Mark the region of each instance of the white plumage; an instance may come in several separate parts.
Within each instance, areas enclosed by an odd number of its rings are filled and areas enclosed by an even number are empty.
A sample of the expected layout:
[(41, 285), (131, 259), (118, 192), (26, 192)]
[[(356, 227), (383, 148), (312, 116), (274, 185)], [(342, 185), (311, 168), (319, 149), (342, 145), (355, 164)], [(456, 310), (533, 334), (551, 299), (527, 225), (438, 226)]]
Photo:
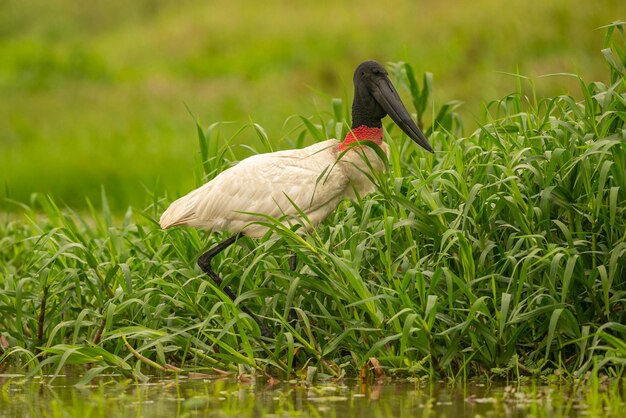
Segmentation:
[[(229, 231), (235, 233), (198, 257), (198, 266), (220, 286), (223, 281), (211, 267), (211, 260), (241, 236), (259, 237), (268, 232), (265, 216), (271, 216), (288, 225), (294, 222), (306, 226), (298, 231), (304, 231), (315, 227), (334, 210), (342, 199), (366, 194), (374, 190), (372, 171), (382, 171), (384, 163), (372, 148), (357, 142), (370, 140), (380, 146), (389, 155), (389, 148), (383, 141), (382, 120), (387, 114), (415, 142), (430, 152), (432, 148), (407, 111), (383, 67), (375, 61), (364, 61), (354, 72), (354, 98), (352, 108), (352, 128), (343, 141), (332, 139), (301, 149), (282, 151), (252, 156), (219, 174), (214, 179), (172, 203), (159, 219), (162, 228), (184, 225), (215, 231)], [(241, 310), (254, 318), (265, 337), (271, 335), (261, 320), (243, 305)], [(223, 290), (234, 302), (238, 298), (227, 286)], [(290, 269), (295, 270), (296, 261), (293, 256), (290, 260)], [(301, 219), (300, 212), (304, 213), (307, 219)]]
[[(173, 202), (160, 218), (160, 224), (162, 228), (184, 225), (215, 231), (241, 232), (250, 237), (261, 237), (267, 232), (267, 227), (258, 223), (267, 220), (257, 214), (267, 215), (280, 219), (285, 224), (296, 222), (309, 227), (315, 227), (334, 210), (343, 198), (352, 198), (370, 193), (375, 187), (369, 178), (371, 169), (378, 171), (383, 170), (384, 164), (372, 149), (366, 146), (353, 147), (342, 153), (339, 147), (340, 141), (332, 139), (301, 149), (274, 152), (252, 156), (224, 171), (206, 184)], [(299, 217), (298, 208), (307, 215), (310, 224)], [(380, 145), (388, 155), (389, 149), (387, 143)]]

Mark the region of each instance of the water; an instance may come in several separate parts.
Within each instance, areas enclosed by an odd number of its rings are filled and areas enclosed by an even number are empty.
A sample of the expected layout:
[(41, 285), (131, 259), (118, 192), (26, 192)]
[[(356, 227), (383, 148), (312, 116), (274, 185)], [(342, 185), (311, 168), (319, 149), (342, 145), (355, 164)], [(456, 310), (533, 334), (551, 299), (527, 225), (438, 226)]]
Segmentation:
[(619, 416), (624, 409), (624, 393), (616, 389), (622, 385), (597, 385), (590, 391), (589, 386), (532, 384), (514, 385), (474, 383), (452, 386), (440, 382), (431, 384), (405, 381), (386, 381), (382, 383), (362, 383), (356, 380), (349, 380), (308, 385), (304, 383), (285, 383), (271, 384), (259, 381), (238, 381), (231, 379), (152, 378), (149, 383), (139, 383), (116, 376), (106, 376), (86, 387), (75, 387), (77, 377), (65, 376), (24, 381), (21, 375), (0, 375), (0, 417), (66, 416), (71, 417), (172, 417), (201, 416), (224, 417), (460, 417), (511, 417), (534, 416), (540, 417)]

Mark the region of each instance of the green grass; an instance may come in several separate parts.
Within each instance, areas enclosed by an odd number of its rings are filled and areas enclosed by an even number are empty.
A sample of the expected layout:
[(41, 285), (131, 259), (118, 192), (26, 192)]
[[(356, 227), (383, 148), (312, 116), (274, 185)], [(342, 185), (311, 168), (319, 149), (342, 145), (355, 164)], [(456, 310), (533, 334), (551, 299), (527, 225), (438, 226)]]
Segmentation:
[[(226, 2), (141, 0), (130, 3), (116, 0), (93, 4), (80, 1), (4, 0), (0, 18), (0, 156), (0, 196), (27, 202), (33, 192), (49, 194), (79, 210), (86, 207), (86, 198), (97, 203), (101, 184), (105, 184), (112, 209), (117, 212), (145, 203), (145, 188), (152, 190), (158, 186), (174, 195), (193, 187), (190, 170), (195, 161), (194, 127), (185, 104), (207, 125), (228, 119), (244, 125), (251, 119), (265, 127), (275, 147), (284, 149), (293, 138), (292, 126), (282, 127), (286, 118), (292, 115), (312, 116), (327, 108), (328, 97), (351, 98), (351, 78), (356, 64), (366, 59), (412, 62), (417, 73), (432, 72), (436, 87), (435, 104), (455, 99), (466, 103), (459, 109), (469, 135), (481, 120), (481, 103), (508, 94), (514, 82), (506, 73), (520, 72), (532, 78), (540, 98), (565, 93), (581, 99), (575, 78), (538, 78), (549, 73), (572, 72), (586, 79), (607, 81), (604, 63), (596, 59), (604, 32), (596, 28), (623, 16), (623, 4), (618, 0), (595, 2), (580, 0), (512, 0), (504, 7), (496, 0), (428, 2), (394, 1), (383, 6), (377, 1), (307, 2), (297, 7), (275, 0), (262, 3), (250, 0)], [(239, 135), (234, 145), (256, 143), (253, 131)], [(238, 159), (246, 155), (245, 149), (234, 146)], [(1, 210), (17, 209), (1, 200)]]
[[(0, 224), (0, 310), (1, 360), (30, 370), (32, 374), (61, 371), (65, 365), (86, 364), (83, 382), (109, 370), (140, 378), (155, 371), (221, 371), (275, 376), (280, 378), (355, 375), (377, 358), (388, 376), (443, 376), (457, 380), (475, 376), (518, 378), (522, 376), (585, 376), (588, 371), (621, 377), (626, 359), (626, 143), (624, 123), (626, 113), (625, 44), (623, 25), (608, 26), (603, 55), (609, 65), (609, 83), (586, 82), (574, 75), (582, 101), (567, 95), (538, 97), (531, 80), (518, 75), (518, 92), (486, 104), (479, 128), (466, 137), (453, 102), (442, 105), (428, 131), (436, 154), (425, 154), (390, 124), (385, 131), (391, 150), (387, 175), (377, 176), (377, 192), (353, 203), (345, 202), (314, 232), (303, 237), (268, 218), (277, 236), (258, 240), (242, 239), (214, 261), (214, 266), (239, 296), (235, 304), (195, 266), (196, 256), (225, 237), (185, 227), (163, 232), (155, 221), (172, 197), (155, 192), (145, 210), (129, 209), (122, 218), (113, 214), (102, 191), (102, 206), (80, 214), (40, 194), (22, 206), (24, 214), (3, 214), (7, 221)], [(347, 130), (347, 104), (336, 99), (329, 108), (295, 129), (293, 146), (299, 146), (307, 135), (325, 137)], [(217, 128), (199, 132), (201, 154), (210, 157), (196, 168), (196, 182), (221, 170), (235, 156), (228, 141), (217, 141)], [(407, 86), (421, 120), (420, 97), (431, 97), (430, 85), (418, 83), (411, 65), (399, 63), (389, 67), (400, 86)], [(263, 340), (256, 323), (238, 309), (242, 302), (261, 315), (276, 337)], [(298, 269), (291, 273), (287, 263), (292, 250), (298, 257)], [(300, 320), (290, 325), (285, 319), (290, 308), (296, 311)]]

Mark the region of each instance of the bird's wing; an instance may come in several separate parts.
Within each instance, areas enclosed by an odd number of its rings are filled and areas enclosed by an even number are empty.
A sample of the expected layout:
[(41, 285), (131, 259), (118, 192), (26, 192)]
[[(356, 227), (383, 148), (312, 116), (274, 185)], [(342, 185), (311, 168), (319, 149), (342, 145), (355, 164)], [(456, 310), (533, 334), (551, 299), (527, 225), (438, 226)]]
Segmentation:
[[(173, 203), (161, 218), (161, 225), (171, 226), (182, 224), (214, 230), (244, 231), (248, 235), (254, 236), (263, 235), (267, 229), (251, 223), (265, 220), (253, 214), (261, 214), (283, 219), (285, 223), (299, 219), (298, 208), (306, 214), (314, 226), (331, 212), (342, 198), (348, 185), (349, 180), (340, 165), (336, 164), (337, 153), (336, 148), (337, 141), (331, 140), (302, 149), (263, 154), (250, 157), (220, 174), (213, 180)], [(170, 210), (173, 216), (167, 216)]]

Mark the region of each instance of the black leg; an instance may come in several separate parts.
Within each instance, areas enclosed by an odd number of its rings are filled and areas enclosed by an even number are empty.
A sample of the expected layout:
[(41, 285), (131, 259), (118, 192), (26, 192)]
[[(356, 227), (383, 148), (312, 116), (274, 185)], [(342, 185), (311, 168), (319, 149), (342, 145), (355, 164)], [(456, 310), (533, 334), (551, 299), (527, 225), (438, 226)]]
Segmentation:
[(297, 262), (297, 258), (295, 253), (293, 254), (292, 254), (289, 260), (289, 266), (291, 271), (295, 271)]
[[(290, 270), (295, 272), (297, 263), (297, 257), (295, 253), (294, 253), (290, 256), (289, 263)], [(294, 310), (290, 309), (288, 315), (288, 321), (290, 324), (294, 324), (298, 319), (297, 313)]]
[[(218, 254), (234, 243), (242, 234), (240, 233), (234, 235), (223, 241), (203, 254), (198, 259), (198, 264), (205, 273), (213, 279), (217, 286), (221, 286), (223, 281), (212, 269), (211, 264), (211, 260)], [(240, 305), (241, 310), (255, 320), (258, 324), (264, 337), (270, 337), (271, 333), (258, 317), (250, 311), (247, 307)], [(231, 299), (234, 302), (237, 296), (231, 291), (229, 287), (225, 286), (223, 290)]]

